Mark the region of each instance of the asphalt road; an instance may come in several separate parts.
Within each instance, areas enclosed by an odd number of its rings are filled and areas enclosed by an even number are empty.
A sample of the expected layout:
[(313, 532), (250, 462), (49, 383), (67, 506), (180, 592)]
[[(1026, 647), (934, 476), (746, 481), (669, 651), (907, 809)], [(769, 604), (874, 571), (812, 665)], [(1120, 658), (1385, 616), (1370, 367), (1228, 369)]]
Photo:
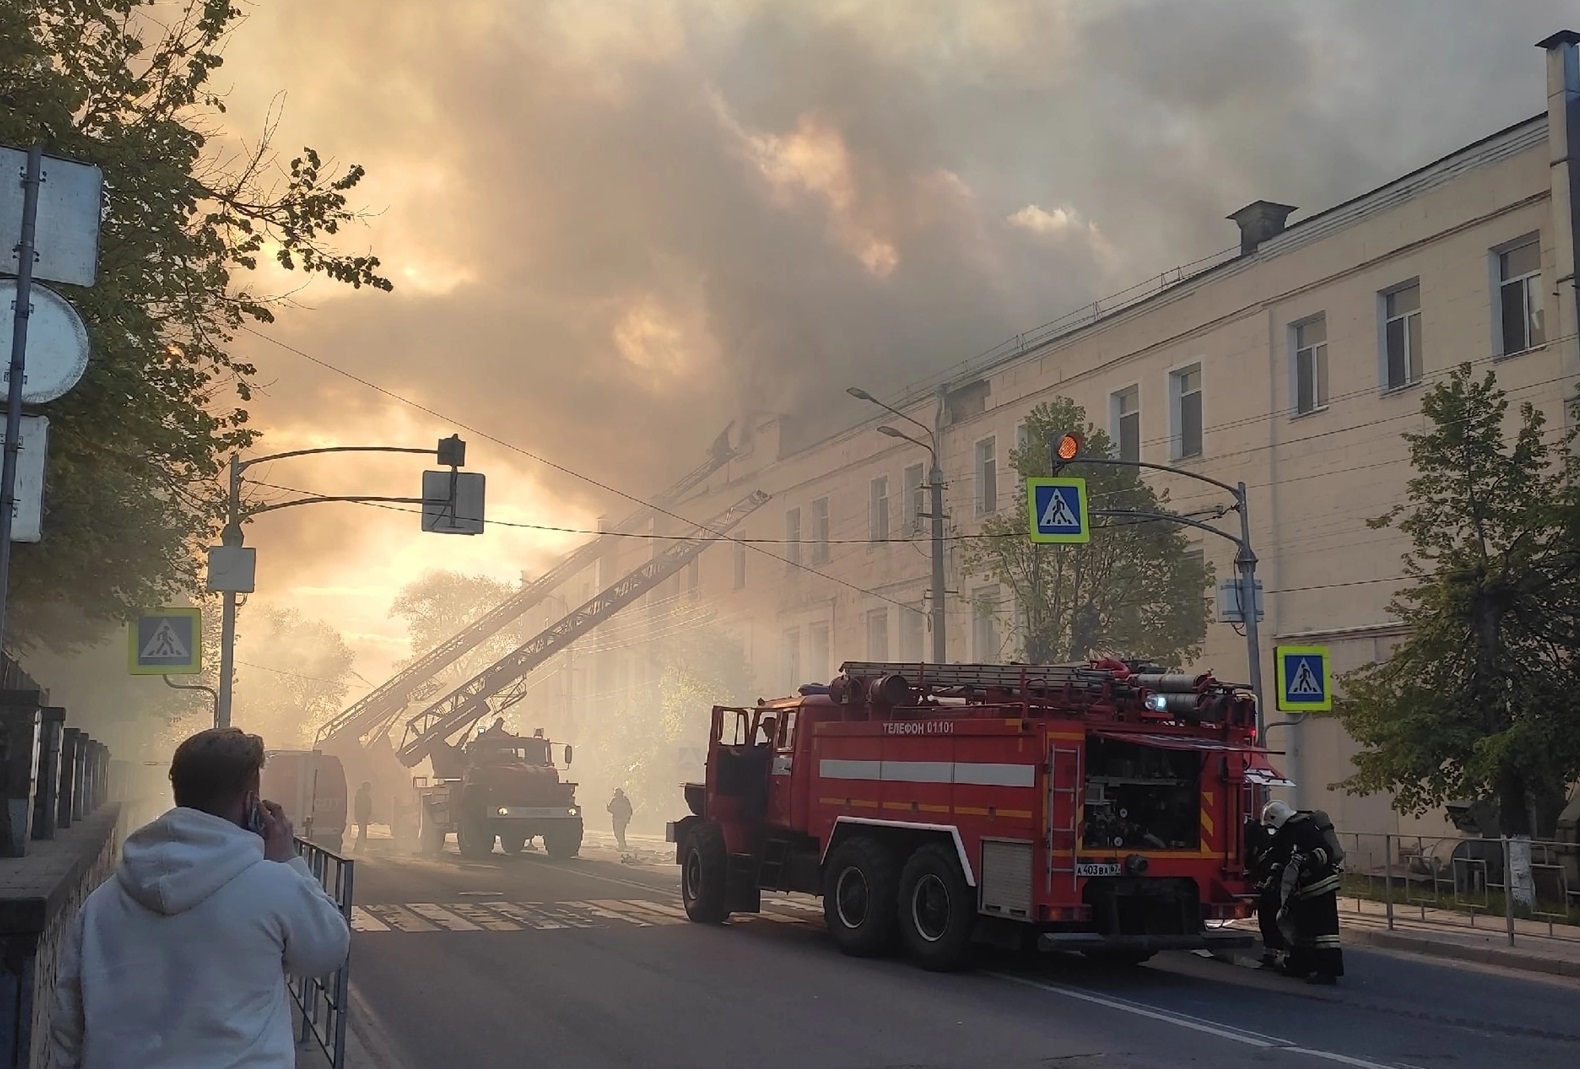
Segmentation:
[(846, 959), (831, 946), (813, 899), (777, 901), (765, 918), (739, 918), (717, 929), (682, 920), (673, 865), (624, 865), (594, 844), (581, 859), (557, 863), (535, 853), (480, 862), (372, 857), (358, 865), (352, 982), (383, 1041), (409, 1068), (514, 1069), (522, 1065), (711, 1069), (1084, 1069), (1128, 1069), (1204, 1065), (1219, 1069), (1347, 1065), (1424, 1068), (1517, 1064), (1527, 1069), (1573, 1065), (1580, 1042), (1580, 986), (1366, 950), (1346, 950), (1347, 975), (1338, 988), (1322, 989), (1187, 954), (1166, 954), (1139, 968), (1106, 969), (1060, 955), (992, 955), (971, 973), (934, 976), (901, 962)]

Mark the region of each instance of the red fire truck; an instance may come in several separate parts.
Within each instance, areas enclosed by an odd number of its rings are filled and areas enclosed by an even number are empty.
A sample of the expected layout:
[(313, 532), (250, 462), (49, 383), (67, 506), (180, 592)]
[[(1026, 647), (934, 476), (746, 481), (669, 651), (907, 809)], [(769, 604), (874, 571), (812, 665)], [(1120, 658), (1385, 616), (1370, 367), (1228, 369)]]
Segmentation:
[(976, 940), (1138, 963), (1163, 950), (1249, 946), (1251, 935), (1210, 923), (1250, 916), (1255, 899), (1245, 871), (1245, 830), (1267, 785), (1283, 782), (1255, 741), (1255, 701), (1246, 688), (1203, 676), (1173, 674), (1147, 663), (1109, 660), (1073, 666), (983, 665), (847, 662), (832, 683), (748, 708), (714, 707), (704, 783), (683, 787), (690, 815), (669, 825), (689, 918), (705, 924), (760, 910), (764, 890), (821, 894), (828, 928), (845, 954), (874, 956), (902, 946), (919, 965), (938, 970), (960, 967)]

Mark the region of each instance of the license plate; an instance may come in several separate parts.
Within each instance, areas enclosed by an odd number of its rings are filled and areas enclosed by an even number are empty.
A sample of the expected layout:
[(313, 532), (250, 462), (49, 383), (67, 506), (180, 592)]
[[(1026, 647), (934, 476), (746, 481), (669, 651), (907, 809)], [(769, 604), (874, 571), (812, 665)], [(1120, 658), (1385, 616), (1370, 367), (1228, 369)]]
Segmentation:
[(1121, 866), (1117, 863), (1078, 863), (1076, 867), (1076, 876), (1081, 877), (1095, 877), (1118, 876), (1121, 872)]

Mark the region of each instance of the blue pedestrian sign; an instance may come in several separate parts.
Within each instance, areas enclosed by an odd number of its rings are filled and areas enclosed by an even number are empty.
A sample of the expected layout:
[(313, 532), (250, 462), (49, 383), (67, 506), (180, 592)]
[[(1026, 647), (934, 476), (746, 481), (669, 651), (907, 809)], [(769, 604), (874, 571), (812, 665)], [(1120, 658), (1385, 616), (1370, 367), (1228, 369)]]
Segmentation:
[(1091, 540), (1086, 481), (1080, 478), (1034, 478), (1026, 480), (1030, 541), (1041, 544), (1066, 544), (1087, 543)]
[(1277, 709), (1286, 712), (1305, 712), (1332, 711), (1332, 701), (1329, 650), (1325, 647), (1301, 646), (1281, 646), (1275, 650), (1275, 659), (1278, 693)]
[(183, 675), (198, 674), (201, 670), (202, 646), (201, 610), (196, 608), (165, 608), (144, 612), (129, 628), (129, 672), (134, 675)]

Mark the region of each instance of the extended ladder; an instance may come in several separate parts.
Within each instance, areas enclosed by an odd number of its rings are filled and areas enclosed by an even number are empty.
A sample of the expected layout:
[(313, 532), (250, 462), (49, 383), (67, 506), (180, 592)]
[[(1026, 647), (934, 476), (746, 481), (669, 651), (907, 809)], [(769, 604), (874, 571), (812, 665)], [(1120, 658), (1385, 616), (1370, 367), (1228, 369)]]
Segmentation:
[(489, 699), (498, 699), (499, 708), (506, 708), (526, 695), (526, 676), (574, 641), (677, 573), (712, 543), (769, 500), (767, 493), (755, 492), (694, 529), (688, 536), (625, 576), (575, 610), (407, 721), (403, 741), (396, 755), (405, 767), (414, 767), (449, 738), (490, 713)]
[[(633, 513), (606, 534), (580, 546), (511, 597), (409, 665), (324, 725), (317, 734), (314, 745), (316, 749), (340, 740), (353, 742), (390, 724), (440, 672), (521, 617), (576, 574), (591, 566), (616, 543), (620, 535), (636, 532), (651, 519), (655, 508), (645, 507)], [(727, 428), (713, 443), (707, 460), (658, 497), (656, 505), (666, 507), (696, 487), (733, 458)]]

